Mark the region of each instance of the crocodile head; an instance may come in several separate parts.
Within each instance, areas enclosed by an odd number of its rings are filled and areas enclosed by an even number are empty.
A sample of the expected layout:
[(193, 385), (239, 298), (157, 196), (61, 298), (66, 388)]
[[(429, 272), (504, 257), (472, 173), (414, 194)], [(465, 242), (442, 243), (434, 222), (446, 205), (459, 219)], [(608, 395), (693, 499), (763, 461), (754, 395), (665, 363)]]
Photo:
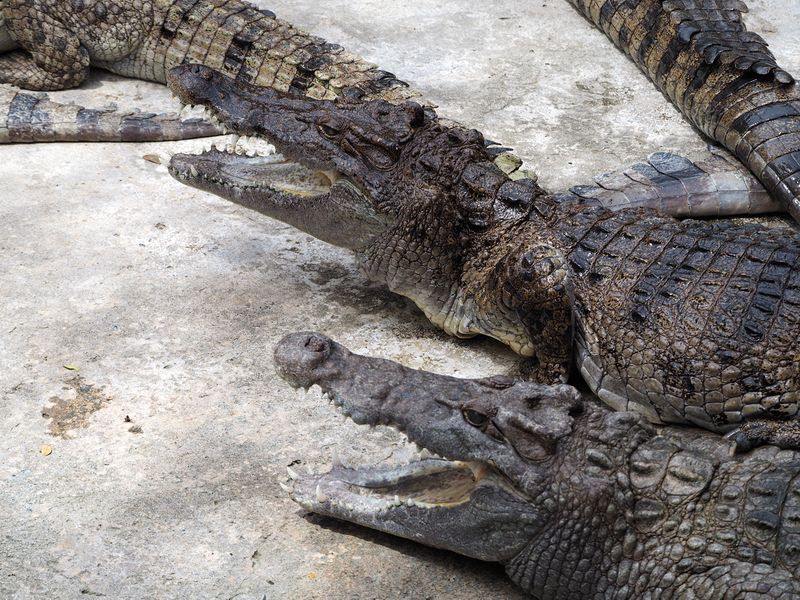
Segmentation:
[(380, 209), (374, 190), (384, 188), (387, 173), (401, 148), (423, 117), (421, 107), (413, 102), (397, 107), (382, 101), (370, 105), (368, 110), (359, 110), (359, 105), (312, 100), (237, 82), (203, 65), (182, 65), (169, 71), (168, 81), (172, 90), (185, 105), (203, 105), (229, 129), (241, 135), (265, 138), (279, 150), (280, 154), (254, 157), (213, 149), (198, 155), (178, 154), (171, 159), (170, 170), (173, 176), (185, 183), (221, 196), (293, 225), (327, 242), (353, 249), (363, 248), (382, 235), (393, 221), (391, 213)]
[(413, 300), (436, 325), (461, 338), (485, 333), (504, 342), (523, 355), (533, 355), (526, 324), (513, 307), (509, 307), (501, 261), (530, 237), (521, 231), (531, 226), (531, 214), (545, 193), (531, 180), (512, 181), (494, 163), (481, 133), (441, 122), (432, 111), (410, 101), (395, 105), (384, 101), (318, 100), (293, 96), (235, 81), (202, 65), (183, 65), (170, 71), (169, 85), (184, 103), (203, 105), (236, 134), (261, 136), (275, 145), (282, 158), (250, 158), (213, 151), (200, 156), (175, 155), (170, 170), (181, 181), (248, 206), (293, 225), (325, 241), (353, 249), (368, 277)]
[[(318, 384), (339, 409), (359, 424), (387, 426), (401, 430), (413, 442), (443, 458), (422, 460), (398, 467), (333, 468), (329, 473), (295, 478), (291, 492), (293, 499), (306, 509), (472, 557), (506, 564), (510, 574), (520, 582), (531, 573), (512, 573), (527, 560), (552, 560), (550, 553), (564, 552), (557, 540), (569, 540), (570, 532), (589, 531), (599, 511), (605, 517), (616, 496), (618, 470), (635, 447), (652, 435), (652, 428), (632, 413), (613, 413), (591, 401), (584, 401), (576, 390), (568, 385), (547, 386), (501, 378), (466, 380), (409, 369), (394, 362), (355, 355), (331, 340), (317, 333), (297, 333), (286, 336), (276, 348), (275, 357), (280, 374), (292, 385), (306, 388)], [(588, 553), (592, 536), (579, 541)], [(616, 535), (610, 531), (601, 545)]]

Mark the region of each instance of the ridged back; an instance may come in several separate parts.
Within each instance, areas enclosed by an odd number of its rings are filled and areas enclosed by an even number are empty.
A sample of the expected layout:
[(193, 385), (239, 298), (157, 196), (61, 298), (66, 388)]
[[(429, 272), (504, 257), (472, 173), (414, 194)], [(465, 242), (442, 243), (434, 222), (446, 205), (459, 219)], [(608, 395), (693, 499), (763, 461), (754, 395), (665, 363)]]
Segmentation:
[(392, 75), (345, 51), (342, 47), (306, 33), (275, 17), (274, 13), (238, 0), (175, 0), (156, 5), (151, 34), (127, 60), (103, 66), (121, 74), (165, 83), (168, 70), (184, 62), (201, 63), (236, 79), (285, 91), (291, 89), (315, 98), (333, 98), (347, 88), (371, 98), (380, 97), (390, 100), (399, 100), (416, 95)]

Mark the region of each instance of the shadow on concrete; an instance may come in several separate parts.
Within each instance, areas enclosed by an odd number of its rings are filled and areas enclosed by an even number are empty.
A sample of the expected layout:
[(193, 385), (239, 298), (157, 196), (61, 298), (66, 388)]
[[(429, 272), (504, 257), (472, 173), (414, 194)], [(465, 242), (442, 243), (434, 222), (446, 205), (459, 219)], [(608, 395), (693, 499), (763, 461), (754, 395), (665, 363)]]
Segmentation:
[(527, 597), (523, 592), (514, 586), (506, 576), (504, 569), (499, 563), (491, 563), (467, 557), (450, 551), (432, 548), (401, 538), (333, 518), (303, 511), (298, 511), (298, 515), (313, 525), (333, 532), (339, 535), (355, 537), (373, 544), (376, 544), (422, 561), (453, 571), (454, 578), (458, 579), (460, 575), (467, 575), (471, 578), (484, 580), (490, 587), (497, 589), (498, 593), (503, 592), (508, 600), (522, 600)]

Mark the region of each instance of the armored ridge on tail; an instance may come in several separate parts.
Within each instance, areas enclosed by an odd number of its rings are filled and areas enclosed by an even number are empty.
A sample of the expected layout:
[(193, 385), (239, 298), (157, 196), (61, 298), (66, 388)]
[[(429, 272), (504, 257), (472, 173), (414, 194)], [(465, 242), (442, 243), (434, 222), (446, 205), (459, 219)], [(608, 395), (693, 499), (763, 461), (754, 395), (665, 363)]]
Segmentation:
[(634, 61), (695, 126), (735, 154), (785, 207), (796, 220), (800, 221), (800, 87), (787, 72), (780, 68), (762, 37), (746, 30), (741, 17), (748, 7), (740, 0), (569, 0)]
[[(301, 31), (267, 11), (240, 0), (86, 0), (79, 2), (49, 2), (45, 0), (8, 0), (0, 3), (0, 60), (0, 82), (30, 90), (61, 90), (79, 85), (87, 76), (91, 65), (122, 75), (165, 84), (167, 70), (183, 62), (204, 63), (242, 81), (322, 98), (331, 98), (342, 95), (399, 101), (418, 95), (401, 81), (336, 45)], [(178, 115), (120, 114), (113, 110), (96, 110), (54, 103), (42, 95), (29, 94), (6, 86), (0, 106), (0, 141), (109, 141), (173, 139), (218, 134), (222, 130), (206, 122), (181, 120)]]

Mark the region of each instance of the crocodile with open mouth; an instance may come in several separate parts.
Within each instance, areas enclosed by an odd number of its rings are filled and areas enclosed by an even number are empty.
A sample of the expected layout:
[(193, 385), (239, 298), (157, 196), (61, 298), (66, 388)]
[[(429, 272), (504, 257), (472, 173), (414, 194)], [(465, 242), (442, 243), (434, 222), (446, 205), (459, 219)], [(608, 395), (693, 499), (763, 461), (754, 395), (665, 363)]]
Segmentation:
[[(34, 90), (58, 90), (80, 85), (93, 65), (125, 76), (164, 83), (169, 69), (184, 62), (204, 63), (242, 81), (322, 98), (343, 95), (398, 102), (418, 95), (404, 83), (335, 45), (299, 30), (270, 12), (240, 0), (77, 0), (70, 2), (47, 0), (0, 0), (0, 82)], [(569, 0), (572, 4), (633, 59), (695, 126), (737, 156), (765, 186), (776, 202), (800, 219), (800, 88), (777, 63), (762, 37), (746, 30), (741, 17), (748, 7), (740, 0)], [(124, 114), (112, 109), (90, 109), (60, 103), (7, 86), (0, 87), (0, 142), (27, 141), (91, 141), (180, 139), (220, 133), (220, 129), (208, 121), (147, 113)], [(753, 208), (747, 203), (737, 206), (739, 212)]]
[[(741, 450), (766, 442), (796, 448), (800, 442), (797, 414), (800, 403), (800, 235), (791, 229), (728, 222), (680, 221), (647, 208), (614, 210), (550, 197), (530, 179), (512, 180), (494, 164), (481, 133), (438, 121), (434, 111), (413, 103), (312, 100), (243, 84), (201, 65), (184, 65), (170, 71), (170, 85), (183, 101), (207, 106), (224, 124), (244, 134), (266, 137), (288, 160), (266, 159), (258, 186), (252, 184), (238, 157), (215, 151), (203, 156), (175, 154), (170, 169), (178, 179), (289, 223), (322, 240), (354, 250), (366, 276), (413, 300), (432, 322), (454, 336), (489, 335), (528, 358), (529, 377), (543, 383), (565, 382), (574, 361), (591, 389), (615, 409), (640, 411), (653, 422), (688, 423), (732, 434)], [(272, 168), (275, 180), (263, 177)]]
[(288, 488), (292, 496), (304, 509), (487, 561), (501, 562), (513, 581), (534, 597), (552, 599), (633, 598), (793, 599), (800, 596), (800, 454), (765, 446), (745, 455), (729, 456), (726, 443), (712, 434), (673, 427), (659, 431), (636, 413), (611, 411), (566, 385), (546, 386), (500, 378), (465, 380), (410, 369), (390, 361), (359, 356), (318, 333), (297, 333), (284, 337), (274, 352), (279, 371), (295, 387), (319, 385), (338, 408), (357, 423), (391, 427), (404, 432), (410, 441), (440, 456), (395, 466), (348, 468), (336, 465), (329, 473), (297, 477)]

